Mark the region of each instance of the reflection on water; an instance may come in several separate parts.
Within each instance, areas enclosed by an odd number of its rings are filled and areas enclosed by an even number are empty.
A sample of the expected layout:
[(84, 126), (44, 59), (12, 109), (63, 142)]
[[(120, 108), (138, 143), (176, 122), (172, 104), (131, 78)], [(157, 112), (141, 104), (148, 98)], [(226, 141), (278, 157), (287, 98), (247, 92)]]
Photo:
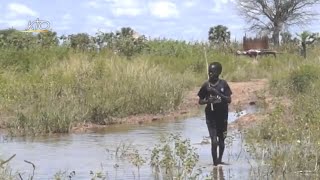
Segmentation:
[[(210, 175), (214, 177), (221, 177), (218, 179), (248, 179), (251, 159), (244, 148), (241, 132), (234, 130), (229, 130), (224, 158), (223, 161), (229, 164), (218, 168), (213, 168), (210, 148), (211, 144), (201, 144), (202, 139), (208, 136), (207, 128), (205, 122), (204, 116), (181, 120), (177, 120), (173, 122), (155, 122), (150, 124), (134, 125), (122, 125), (118, 127), (110, 127), (96, 133), (80, 134), (72, 134), (48, 137), (26, 138), (16, 138), (1, 142), (0, 151), (0, 155), (4, 160), (13, 154), (17, 155), (9, 164), (16, 170), (27, 173), (32, 173), (32, 167), (23, 161), (26, 160), (33, 162), (36, 166), (36, 172), (35, 179), (46, 179), (51, 178), (59, 171), (66, 171), (70, 172), (75, 171), (74, 179), (90, 179), (90, 171), (101, 171), (108, 174), (109, 179), (138, 179), (138, 169), (127, 161), (120, 160), (112, 157), (117, 147), (124, 143), (131, 143), (134, 147), (138, 148), (140, 154), (150, 158), (150, 152), (148, 149), (152, 148), (154, 144), (158, 143), (162, 135), (167, 135), (171, 133), (179, 133), (185, 138), (189, 138), (193, 146), (197, 148), (197, 153), (200, 155), (199, 166), (204, 168), (203, 175)], [(139, 173), (140, 179), (155, 179), (148, 163), (147, 163), (141, 167)], [(235, 113), (230, 113), (229, 122), (233, 122), (237, 118)], [(242, 112), (245, 114), (249, 112)]]
[(212, 173), (211, 171), (212, 175), (212, 178), (218, 180), (225, 180), (224, 171), (223, 173), (223, 168), (220, 166), (216, 167), (218, 168), (213, 168)]

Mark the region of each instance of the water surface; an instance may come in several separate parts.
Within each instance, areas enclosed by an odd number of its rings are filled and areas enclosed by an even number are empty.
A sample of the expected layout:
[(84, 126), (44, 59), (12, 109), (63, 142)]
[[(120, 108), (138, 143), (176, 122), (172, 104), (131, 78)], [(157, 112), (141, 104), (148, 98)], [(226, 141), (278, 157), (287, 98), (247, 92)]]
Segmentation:
[[(55, 173), (62, 171), (70, 172), (75, 171), (75, 175), (73, 179), (91, 179), (90, 171), (96, 172), (101, 171), (107, 174), (108, 179), (154, 179), (154, 176), (148, 163), (141, 167), (138, 178), (138, 169), (126, 160), (120, 160), (114, 157), (116, 148), (124, 144), (129, 144), (138, 149), (140, 154), (150, 158), (150, 153), (148, 149), (152, 148), (154, 144), (158, 143), (162, 135), (167, 135), (171, 133), (180, 133), (185, 138), (189, 138), (193, 146), (197, 148), (200, 159), (198, 166), (204, 167), (204, 175), (212, 172), (211, 145), (200, 143), (209, 135), (206, 126), (204, 116), (196, 117), (168, 122), (164, 121), (138, 125), (124, 125), (111, 127), (94, 133), (80, 134), (72, 134), (46, 137), (26, 138), (16, 138), (2, 141), (0, 147), (0, 155), (3, 159), (7, 159), (11, 155), (16, 154), (16, 157), (10, 162), (10, 166), (23, 173), (25, 177), (32, 172), (32, 167), (23, 160), (28, 160), (36, 165), (35, 179), (53, 179)], [(241, 132), (234, 129), (229, 129), (228, 133), (227, 144), (224, 157), (224, 161), (230, 165), (223, 165), (220, 170), (216, 172), (220, 178), (217, 179), (248, 179), (252, 160), (248, 153), (244, 149), (244, 143)], [(229, 119), (229, 124), (237, 119), (237, 114), (230, 112)], [(248, 109), (242, 112), (242, 115), (255, 110), (253, 109)]]

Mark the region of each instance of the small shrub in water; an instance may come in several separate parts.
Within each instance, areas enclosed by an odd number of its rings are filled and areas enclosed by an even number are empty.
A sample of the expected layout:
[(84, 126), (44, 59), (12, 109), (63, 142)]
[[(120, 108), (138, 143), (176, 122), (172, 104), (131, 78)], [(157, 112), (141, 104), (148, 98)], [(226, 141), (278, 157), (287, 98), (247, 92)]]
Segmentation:
[(163, 170), (165, 170), (165, 174), (175, 178), (179, 179), (187, 177), (192, 177), (194, 169), (199, 159), (199, 155), (195, 152), (195, 148), (191, 146), (190, 140), (188, 139), (183, 140), (180, 135), (175, 135), (171, 134), (170, 136), (161, 140), (161, 144), (155, 146), (152, 151), (151, 158), (150, 162), (152, 167), (158, 172), (163, 173)]

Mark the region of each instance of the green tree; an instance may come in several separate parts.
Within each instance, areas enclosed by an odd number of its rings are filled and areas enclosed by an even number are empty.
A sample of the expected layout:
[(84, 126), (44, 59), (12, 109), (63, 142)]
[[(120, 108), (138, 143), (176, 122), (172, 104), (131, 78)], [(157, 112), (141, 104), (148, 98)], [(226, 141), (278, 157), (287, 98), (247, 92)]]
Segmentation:
[(80, 33), (76, 34), (73, 34), (68, 36), (68, 38), (70, 42), (70, 47), (76, 50), (80, 50), (83, 51), (88, 50), (90, 46), (91, 40), (88, 34), (86, 33)]
[(208, 37), (209, 42), (212, 44), (220, 46), (221, 44), (224, 48), (225, 45), (230, 43), (230, 38), (231, 34), (229, 30), (228, 32), (228, 27), (221, 25), (216, 25), (218, 26), (211, 27), (209, 28)]
[(106, 33), (99, 31), (93, 39), (95, 44), (97, 44), (99, 48), (100, 49), (105, 48), (103, 47), (114, 50), (115, 37), (116, 37), (114, 33), (113, 32), (107, 33)]
[(10, 48), (14, 48), (18, 50), (25, 49), (27, 49), (35, 47), (37, 43), (37, 39), (36, 38), (32, 33), (24, 32), (19, 31), (15, 29), (6, 29), (0, 31), (0, 45), (1, 47)]
[(59, 43), (59, 38), (58, 40), (57, 33), (55, 32), (49, 31), (45, 33), (41, 33), (37, 34), (38, 42), (42, 48), (48, 48), (57, 46)]
[(134, 38), (134, 35), (137, 33), (130, 27), (123, 27), (119, 30), (121, 31), (116, 31), (116, 37), (123, 37), (130, 38)]
[(121, 54), (125, 56), (129, 59), (135, 54), (138, 53), (142, 52), (143, 49), (146, 45), (145, 40), (146, 42), (146, 40), (145, 36), (141, 36), (136, 33), (132, 28), (128, 27), (124, 27), (120, 29), (122, 30), (116, 32), (115, 35), (115, 46), (117, 51)]

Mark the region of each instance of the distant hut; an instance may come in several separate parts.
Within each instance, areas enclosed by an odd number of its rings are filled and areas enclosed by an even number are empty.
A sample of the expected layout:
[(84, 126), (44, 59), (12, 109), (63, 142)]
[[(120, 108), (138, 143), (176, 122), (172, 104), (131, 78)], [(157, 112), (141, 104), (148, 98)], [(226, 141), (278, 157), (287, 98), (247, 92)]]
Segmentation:
[(269, 38), (266, 36), (259, 37), (253, 38), (249, 38), (245, 36), (243, 38), (243, 50), (246, 51), (250, 50), (251, 49), (261, 49), (259, 50), (269, 49)]
[(269, 40), (268, 36), (264, 36), (253, 38), (247, 38), (245, 35), (243, 38), (243, 51), (238, 50), (236, 53), (236, 55), (246, 55), (248, 56), (257, 58), (258, 55), (272, 55), (275, 57), (276, 57), (277, 51), (271, 50), (269, 48)]

